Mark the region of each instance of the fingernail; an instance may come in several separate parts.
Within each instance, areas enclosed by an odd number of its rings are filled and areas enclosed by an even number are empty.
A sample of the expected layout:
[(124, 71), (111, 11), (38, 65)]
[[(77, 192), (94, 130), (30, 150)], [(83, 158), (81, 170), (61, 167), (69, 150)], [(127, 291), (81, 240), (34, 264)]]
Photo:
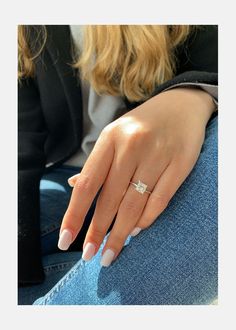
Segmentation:
[(94, 256), (95, 250), (95, 245), (89, 242), (85, 245), (84, 251), (83, 249), (82, 259), (86, 261), (88, 261)]
[(76, 180), (80, 174), (81, 173), (77, 174), (71, 177), (67, 180), (69, 185), (72, 187), (74, 187)]
[(68, 179), (68, 183), (70, 187), (74, 187), (74, 180), (72, 179)]
[(130, 236), (134, 237), (135, 236), (139, 234), (142, 229), (139, 227), (135, 227), (131, 233), (130, 232)]
[(71, 244), (72, 242), (72, 234), (70, 230), (66, 229), (64, 229), (60, 235), (58, 243), (58, 248), (62, 250), (67, 250)]
[(115, 252), (110, 249), (107, 249), (104, 253), (101, 259), (101, 263), (100, 261), (101, 266), (106, 267), (108, 267), (111, 263), (112, 262), (115, 255)]

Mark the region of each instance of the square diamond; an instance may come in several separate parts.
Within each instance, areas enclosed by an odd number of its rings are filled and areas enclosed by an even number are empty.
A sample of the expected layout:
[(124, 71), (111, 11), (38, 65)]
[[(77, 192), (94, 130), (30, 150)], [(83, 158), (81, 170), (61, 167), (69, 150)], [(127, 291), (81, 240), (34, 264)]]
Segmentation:
[(137, 185), (136, 188), (137, 191), (143, 194), (146, 190), (147, 186), (148, 185), (146, 185), (139, 180)]

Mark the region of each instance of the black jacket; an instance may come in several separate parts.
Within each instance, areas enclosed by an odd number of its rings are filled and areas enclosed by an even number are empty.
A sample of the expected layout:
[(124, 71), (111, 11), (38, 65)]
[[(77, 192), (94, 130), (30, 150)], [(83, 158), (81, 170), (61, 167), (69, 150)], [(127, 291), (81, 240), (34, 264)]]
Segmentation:
[[(18, 89), (18, 172), (18, 279), (20, 284), (30, 284), (42, 282), (44, 275), (41, 260), (40, 241), (39, 206), (39, 183), (47, 163), (51, 163), (57, 166), (72, 156), (80, 147), (82, 136), (82, 125), (83, 119), (81, 90), (77, 72), (70, 66), (72, 62), (71, 51), (71, 36), (69, 26), (47, 26), (48, 37), (46, 44), (41, 54), (35, 61), (35, 78), (22, 79)], [(176, 57), (178, 62), (176, 76), (171, 80), (157, 87), (153, 95), (157, 94), (172, 85), (184, 82), (197, 82), (217, 85), (217, 72), (218, 60), (217, 56), (218, 46), (218, 32), (216, 26), (205, 26), (192, 34), (183, 45), (176, 50)], [(135, 107), (140, 103), (131, 103), (125, 99), (127, 111)], [(30, 37), (34, 39), (34, 31)]]

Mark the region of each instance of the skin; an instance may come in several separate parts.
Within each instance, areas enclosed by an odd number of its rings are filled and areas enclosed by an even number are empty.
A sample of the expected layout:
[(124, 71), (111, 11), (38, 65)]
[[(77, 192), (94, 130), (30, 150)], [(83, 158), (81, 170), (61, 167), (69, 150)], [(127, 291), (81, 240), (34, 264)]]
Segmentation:
[[(73, 241), (81, 229), (86, 214), (99, 189), (102, 187), (93, 217), (84, 242), (84, 248), (88, 241), (96, 246), (95, 255), (98, 250), (112, 221), (117, 213), (115, 222), (102, 253), (109, 249), (115, 252), (115, 260), (121, 251), (125, 241), (134, 228), (138, 227), (144, 229), (150, 226), (165, 209), (171, 199), (193, 168), (198, 158), (204, 140), (206, 125), (215, 108), (212, 98), (204, 91), (192, 88), (175, 88), (155, 96), (111, 123), (104, 128), (97, 141), (80, 174), (73, 177), (71, 181), (74, 186), (69, 205), (63, 219), (60, 232), (65, 228), (71, 231)], [(138, 182), (138, 180), (144, 182), (152, 193), (140, 194), (129, 181)]]

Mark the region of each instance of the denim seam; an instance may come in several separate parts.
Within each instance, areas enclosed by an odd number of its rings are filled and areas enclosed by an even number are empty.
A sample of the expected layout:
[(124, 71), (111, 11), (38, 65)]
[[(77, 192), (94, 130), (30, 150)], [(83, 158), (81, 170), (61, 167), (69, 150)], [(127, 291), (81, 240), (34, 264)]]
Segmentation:
[(47, 274), (48, 273), (53, 270), (62, 270), (70, 266), (70, 267), (74, 265), (74, 262), (65, 262), (67, 263), (53, 264), (55, 265), (46, 266), (45, 265), (44, 270)]
[(61, 288), (65, 285), (67, 281), (77, 273), (79, 273), (78, 272), (82, 265), (85, 266), (86, 266), (86, 262), (81, 259), (78, 263), (79, 264), (76, 264), (74, 269), (71, 269), (69, 274), (62, 278), (58, 283), (55, 289), (54, 287), (51, 292), (49, 292), (47, 297), (45, 297), (45, 299), (44, 304), (46, 305), (49, 300), (51, 300), (56, 293), (58, 293)]

